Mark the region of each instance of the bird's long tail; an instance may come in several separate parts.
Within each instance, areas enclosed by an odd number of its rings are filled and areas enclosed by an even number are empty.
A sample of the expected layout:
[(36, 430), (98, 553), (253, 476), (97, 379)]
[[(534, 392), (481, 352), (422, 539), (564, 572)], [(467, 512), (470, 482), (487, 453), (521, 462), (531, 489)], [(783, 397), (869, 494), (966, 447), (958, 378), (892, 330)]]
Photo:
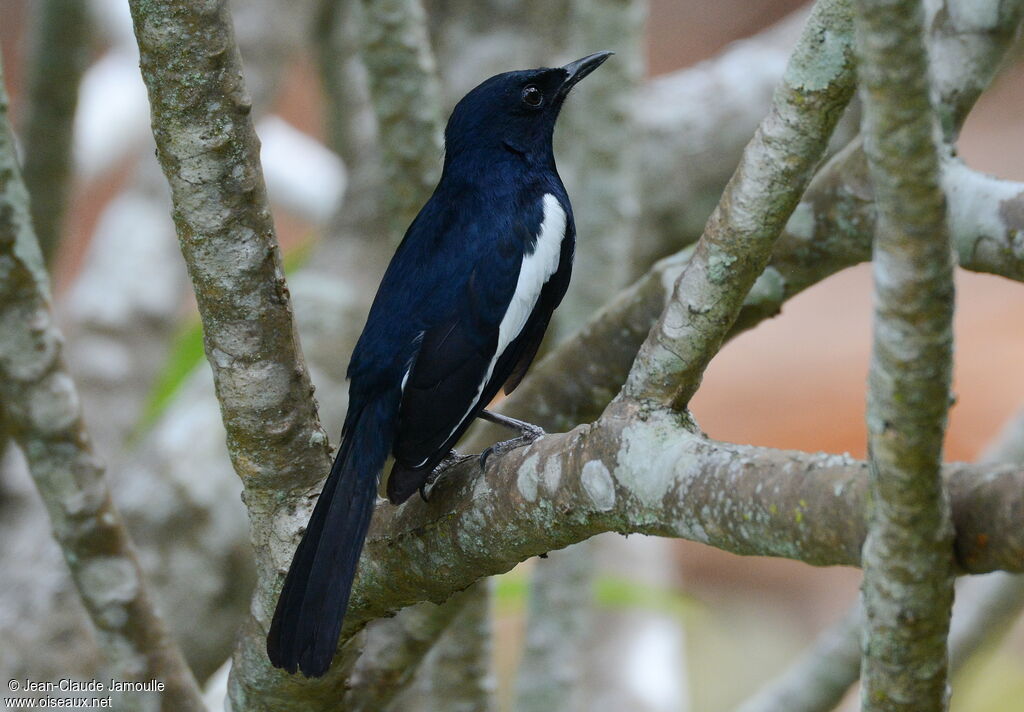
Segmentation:
[(394, 420), (393, 409), (385, 401), (369, 402), (347, 418), (343, 441), (300, 543), (297, 548), (279, 598), (267, 640), (267, 653), (273, 665), (293, 673), (299, 670), (308, 677), (321, 677), (329, 668), (335, 652), (356, 569), (376, 499), (378, 477), (387, 457)]

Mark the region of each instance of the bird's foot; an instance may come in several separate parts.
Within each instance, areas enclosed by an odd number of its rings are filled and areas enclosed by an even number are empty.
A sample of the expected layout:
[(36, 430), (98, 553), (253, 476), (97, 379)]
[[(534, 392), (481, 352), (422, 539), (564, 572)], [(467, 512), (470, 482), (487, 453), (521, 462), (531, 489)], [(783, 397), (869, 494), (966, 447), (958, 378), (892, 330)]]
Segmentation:
[(473, 459), (473, 455), (461, 455), (453, 449), (435, 466), (419, 489), (419, 493), (423, 502), (428, 502), (431, 494), (437, 481), (448, 469), (468, 460)]
[(482, 419), (519, 432), (521, 437), (529, 437), (531, 442), (544, 435), (545, 431), (539, 426), (514, 418), (486, 410), (482, 410), (479, 416)]
[(485, 469), (488, 458), (492, 455), (501, 455), (523, 446), (531, 444), (544, 435), (545, 431), (541, 427), (513, 418), (484, 410), (479, 417), (485, 420), (518, 431), (521, 436), (509, 440), (496, 443), (482, 452), (479, 458), (481, 470)]

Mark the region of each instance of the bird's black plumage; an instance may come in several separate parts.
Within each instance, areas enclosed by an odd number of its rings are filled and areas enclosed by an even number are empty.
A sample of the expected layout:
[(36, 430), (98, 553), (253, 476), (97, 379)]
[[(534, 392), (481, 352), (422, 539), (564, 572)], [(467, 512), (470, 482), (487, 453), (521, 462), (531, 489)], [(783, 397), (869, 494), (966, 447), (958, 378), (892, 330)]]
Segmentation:
[(536, 353), (551, 316), (568, 287), (575, 240), (572, 208), (555, 166), (551, 142), (555, 121), (568, 90), (612, 54), (604, 51), (562, 67), (510, 72), (492, 77), (467, 94), (454, 109), (445, 133), (446, 153), (440, 184), (407, 231), (383, 278), (349, 366), (350, 398), (339, 451), (286, 578), (268, 637), (267, 651), (274, 666), (316, 677), (326, 672), (334, 655), (357, 564), (374, 505), (379, 475), (390, 452), (395, 459), (387, 486), (388, 498), (398, 505), (417, 490), (502, 386), (509, 393), (519, 383)]

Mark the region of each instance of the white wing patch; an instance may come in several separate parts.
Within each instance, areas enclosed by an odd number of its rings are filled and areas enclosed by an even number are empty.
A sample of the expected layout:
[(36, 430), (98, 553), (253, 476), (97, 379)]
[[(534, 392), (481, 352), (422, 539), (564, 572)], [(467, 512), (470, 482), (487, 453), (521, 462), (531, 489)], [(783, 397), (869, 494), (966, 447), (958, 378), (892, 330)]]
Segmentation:
[[(566, 233), (567, 215), (556, 197), (546, 193), (543, 198), (543, 217), (532, 253), (524, 254), (514, 294), (500, 324), (497, 348), (489, 364), (485, 374), (469, 407), (452, 432), (456, 430), (476, 406), (486, 385), (490, 379), (497, 362), (508, 346), (518, 337), (534, 309), (544, 286), (558, 269), (560, 263), (561, 245)], [(417, 466), (427, 462), (427, 458)]]
[(497, 349), (489, 367), (484, 383), (489, 379), (497, 360), (511, 342), (519, 335), (536, 305), (544, 285), (559, 268), (561, 244), (566, 232), (567, 216), (557, 199), (552, 194), (546, 194), (543, 199), (543, 218), (533, 252), (524, 256), (514, 294), (500, 325)]

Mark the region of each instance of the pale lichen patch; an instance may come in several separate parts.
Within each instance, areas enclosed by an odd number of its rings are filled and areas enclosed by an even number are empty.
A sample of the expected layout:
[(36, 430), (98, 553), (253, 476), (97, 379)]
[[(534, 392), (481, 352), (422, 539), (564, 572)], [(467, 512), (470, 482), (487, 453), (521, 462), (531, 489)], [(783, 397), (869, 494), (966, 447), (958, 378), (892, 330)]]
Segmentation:
[(70, 375), (60, 370), (52, 374), (30, 392), (28, 405), (31, 422), (40, 433), (59, 433), (71, 427), (78, 418), (80, 411), (78, 395)]
[(817, 45), (799, 45), (793, 56), (785, 73), (784, 80), (791, 87), (799, 91), (821, 91), (826, 90), (837, 81), (851, 61), (851, 32), (837, 32), (830, 29), (822, 29)]
[(528, 457), (517, 470), (517, 487), (524, 499), (530, 502), (536, 502), (539, 477), (538, 467), (539, 459), (539, 455), (533, 454)]
[(688, 448), (689, 438), (682, 434), (670, 416), (663, 414), (652, 414), (646, 422), (632, 424), (623, 429), (621, 439), (622, 445), (618, 453), (615, 479), (633, 494), (645, 507), (660, 508), (665, 497), (677, 484), (677, 467), (683, 467), (685, 472), (685, 463), (691, 454)]
[(603, 462), (599, 460), (590, 460), (584, 464), (581, 474), (582, 486), (598, 511), (609, 511), (614, 507), (616, 498), (614, 481), (610, 472)]
[(556, 492), (561, 481), (561, 467), (556, 457), (551, 457), (546, 460), (543, 468), (542, 479), (544, 488), (547, 493), (552, 494)]
[(133, 562), (126, 557), (114, 556), (106, 556), (92, 559), (83, 564), (80, 576), (80, 585), (82, 593), (92, 607), (102, 609), (108, 606), (130, 603), (139, 594), (139, 580)]

